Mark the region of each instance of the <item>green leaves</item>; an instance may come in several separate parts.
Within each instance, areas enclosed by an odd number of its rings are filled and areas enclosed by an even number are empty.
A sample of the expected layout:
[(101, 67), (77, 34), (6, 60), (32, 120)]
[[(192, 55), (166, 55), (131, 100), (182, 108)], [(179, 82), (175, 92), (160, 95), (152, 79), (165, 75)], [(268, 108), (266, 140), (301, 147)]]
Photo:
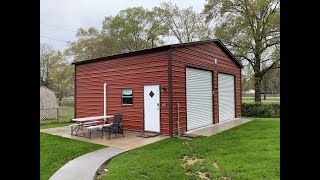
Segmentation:
[(279, 118), (280, 116), (280, 104), (274, 103), (269, 104), (255, 103), (242, 103), (242, 116), (247, 117), (260, 117), (267, 118), (265, 117)]
[(59, 93), (58, 96), (60, 99), (65, 96), (65, 95), (70, 94), (73, 89), (74, 75), (74, 69), (66, 59), (66, 55), (65, 57), (60, 51), (56, 50), (55, 50), (50, 46), (46, 44), (40, 44), (40, 86), (45, 86)]
[(104, 33), (99, 31), (92, 27), (87, 30), (86, 30), (82, 28), (79, 29), (76, 35), (77, 39), (77, 41), (73, 42), (68, 42), (68, 48), (64, 51), (65, 55), (72, 56), (73, 56), (75, 62), (85, 60), (101, 57), (106, 56), (113, 54), (116, 50), (115, 51), (113, 47), (114, 45), (114, 39)]
[(74, 61), (79, 61), (101, 57), (116, 54), (140, 50), (165, 45), (164, 37), (172, 36), (177, 38), (181, 42), (188, 42), (209, 39), (212, 37), (213, 32), (207, 23), (204, 22), (205, 18), (203, 14), (196, 13), (191, 7), (185, 9), (181, 9), (171, 3), (162, 3), (159, 7), (155, 7), (151, 10), (145, 9), (142, 7), (133, 7), (122, 10), (114, 16), (109, 16), (105, 17), (102, 23), (102, 30), (100, 31), (94, 28), (90, 28), (86, 30), (82, 28), (79, 29), (76, 35), (77, 41), (68, 43), (68, 48), (65, 52), (66, 55), (73, 56)]
[[(209, 0), (205, 7), (204, 12), (206, 15), (207, 20), (213, 20), (218, 22), (215, 35), (229, 46), (234, 53), (239, 57), (253, 53), (260, 55), (269, 48), (271, 44), (280, 44), (279, 34), (280, 30), (279, 7), (279, 0), (256, 0), (252, 1), (226, 0)], [(221, 15), (217, 15), (219, 11)]]
[[(239, 60), (249, 63), (254, 72), (255, 76), (257, 80), (255, 84), (256, 88), (256, 93), (260, 94), (261, 90), (260, 88), (261, 80), (266, 72), (273, 68), (277, 64), (278, 64), (281, 59), (271, 55), (280, 47), (280, 15), (279, 0), (213, 0), (209, 0), (206, 5), (203, 12), (206, 14), (206, 20), (216, 22), (215, 35), (218, 38), (227, 45), (227, 46)], [(258, 97), (256, 101), (261, 101)]]
[(124, 52), (133, 51), (144, 49), (152, 47), (152, 38), (154, 43), (154, 47), (164, 44), (159, 38), (159, 36), (164, 35), (167, 29), (161, 25), (154, 17), (155, 13), (141, 7), (135, 7), (133, 8), (128, 8), (119, 12), (115, 17), (109, 16), (104, 19), (103, 24), (103, 32), (110, 36), (114, 38), (117, 42), (118, 47), (122, 49)]
[(172, 36), (177, 38), (180, 43), (190, 42), (198, 40), (204, 40), (212, 38), (212, 29), (210, 29), (208, 24), (205, 21), (205, 15), (195, 12), (192, 7), (181, 9), (176, 5), (170, 3), (162, 2), (159, 7), (154, 7), (153, 10), (156, 15), (156, 19), (164, 25), (169, 31), (167, 35)]

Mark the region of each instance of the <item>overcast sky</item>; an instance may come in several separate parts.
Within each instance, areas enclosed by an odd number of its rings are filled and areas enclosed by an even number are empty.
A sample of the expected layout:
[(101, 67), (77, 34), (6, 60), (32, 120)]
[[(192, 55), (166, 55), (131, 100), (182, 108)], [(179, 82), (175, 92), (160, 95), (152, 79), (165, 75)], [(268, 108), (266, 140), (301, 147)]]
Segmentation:
[[(169, 2), (170, 0), (41, 0), (40, 3), (40, 42), (49, 44), (53, 46), (53, 48), (60, 50), (64, 50), (67, 44), (66, 41), (71, 41), (75, 40), (75, 36), (77, 29), (81, 27), (86, 29), (90, 27), (94, 27), (101, 30), (103, 18), (110, 15), (116, 15), (121, 10), (130, 7), (136, 7), (141, 6), (149, 9), (160, 4), (162, 2)], [(182, 8), (193, 6), (195, 11), (200, 12), (204, 9), (205, 0), (172, 0), (170, 1)]]

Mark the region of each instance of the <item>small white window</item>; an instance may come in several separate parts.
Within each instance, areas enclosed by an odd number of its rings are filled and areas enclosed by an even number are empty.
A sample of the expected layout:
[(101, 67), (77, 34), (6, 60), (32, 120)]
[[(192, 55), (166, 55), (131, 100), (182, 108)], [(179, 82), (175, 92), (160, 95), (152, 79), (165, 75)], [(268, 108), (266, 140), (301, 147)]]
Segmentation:
[(132, 105), (133, 103), (133, 93), (132, 89), (122, 89), (122, 105)]

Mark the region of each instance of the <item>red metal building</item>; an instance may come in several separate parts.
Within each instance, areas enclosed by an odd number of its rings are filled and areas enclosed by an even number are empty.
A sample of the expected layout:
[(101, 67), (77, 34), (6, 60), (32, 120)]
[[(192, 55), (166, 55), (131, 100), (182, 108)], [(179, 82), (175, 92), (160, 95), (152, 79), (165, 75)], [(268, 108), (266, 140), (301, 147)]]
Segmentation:
[(125, 129), (144, 132), (143, 131), (157, 132), (166, 135), (175, 135), (177, 131), (177, 121), (178, 117), (177, 108), (177, 103), (179, 103), (180, 131), (185, 132), (202, 127), (241, 117), (241, 71), (242, 65), (218, 39), (188, 43), (171, 45), (94, 59), (74, 63), (75, 65), (75, 117), (78, 118), (92, 116), (99, 116), (103, 114), (103, 85), (106, 80), (107, 84), (107, 114), (123, 113), (122, 123)]

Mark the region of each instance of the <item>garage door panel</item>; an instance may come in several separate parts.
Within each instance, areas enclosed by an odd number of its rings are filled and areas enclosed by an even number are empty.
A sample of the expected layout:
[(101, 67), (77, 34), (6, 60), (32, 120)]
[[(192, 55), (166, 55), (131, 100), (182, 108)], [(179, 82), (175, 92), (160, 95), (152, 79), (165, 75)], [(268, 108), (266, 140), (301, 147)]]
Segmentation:
[(218, 73), (218, 86), (219, 114), (219, 122), (221, 122), (229, 120), (235, 118), (235, 96), (234, 91), (235, 93), (234, 81), (234, 77), (235, 76), (226, 74)]
[(213, 123), (213, 117), (212, 94), (212, 75), (211, 71), (202, 70), (191, 68), (186, 68), (186, 83), (187, 105), (187, 130), (190, 130), (209, 125)]

